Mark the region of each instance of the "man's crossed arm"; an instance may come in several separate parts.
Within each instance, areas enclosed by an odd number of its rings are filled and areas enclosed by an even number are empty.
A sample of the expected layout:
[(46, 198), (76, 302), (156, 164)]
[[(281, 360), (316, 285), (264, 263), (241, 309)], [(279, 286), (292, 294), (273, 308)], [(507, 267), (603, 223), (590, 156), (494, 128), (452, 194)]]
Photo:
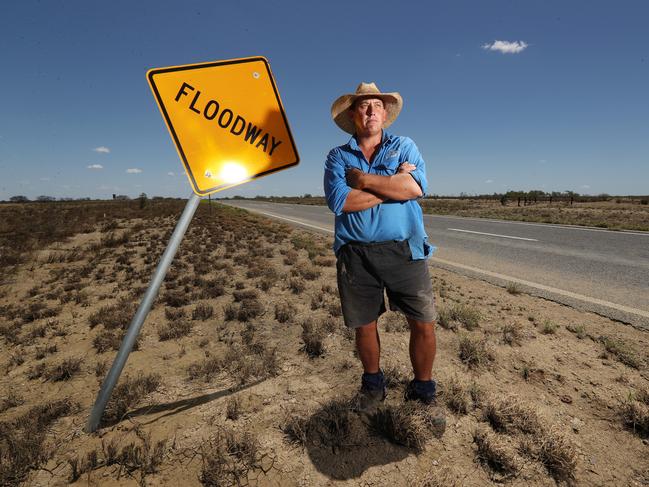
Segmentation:
[(417, 166), (404, 161), (399, 168), (397, 174), (386, 176), (365, 173), (357, 169), (351, 169), (346, 174), (347, 185), (352, 188), (347, 197), (342, 211), (347, 213), (364, 210), (375, 206), (387, 200), (403, 201), (412, 199), (422, 196), (422, 191), (419, 185), (410, 174)]

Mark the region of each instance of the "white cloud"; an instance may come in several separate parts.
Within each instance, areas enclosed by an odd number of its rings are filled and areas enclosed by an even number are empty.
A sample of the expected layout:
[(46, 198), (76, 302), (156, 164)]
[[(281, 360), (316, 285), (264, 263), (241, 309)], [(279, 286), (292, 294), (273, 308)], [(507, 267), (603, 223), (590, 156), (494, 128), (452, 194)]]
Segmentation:
[(50, 178), (48, 177), (42, 177), (38, 179), (41, 181), (50, 181)]
[(489, 179), (484, 182), (488, 184), (495, 182), (494, 181), (493, 179)]
[(170, 172), (167, 173), (167, 175), (172, 177), (175, 176), (175, 173), (170, 171)]
[(92, 150), (99, 153), (110, 153), (110, 149), (108, 147), (102, 146), (100, 146), (93, 149)]
[(137, 168), (130, 168), (126, 170), (126, 173), (132, 174), (136, 174), (144, 172), (141, 169)]
[(515, 41), (513, 42), (497, 40), (490, 44), (488, 42), (481, 47), (486, 50), (498, 51), (504, 54), (513, 54), (520, 53), (528, 47), (527, 43), (523, 41)]
[(585, 189), (590, 189), (590, 185), (585, 184), (580, 186), (582, 187), (580, 188)]
[(87, 166), (88, 169), (96, 170), (100, 170), (104, 168), (103, 167), (101, 164), (92, 164)]

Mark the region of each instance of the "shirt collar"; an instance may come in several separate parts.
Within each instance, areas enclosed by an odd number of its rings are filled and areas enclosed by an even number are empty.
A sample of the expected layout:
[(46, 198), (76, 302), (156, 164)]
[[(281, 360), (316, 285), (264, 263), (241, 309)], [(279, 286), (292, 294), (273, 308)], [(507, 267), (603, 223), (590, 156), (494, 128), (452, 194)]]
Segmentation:
[[(356, 138), (356, 134), (352, 135), (347, 144), (351, 150), (361, 151)], [(381, 145), (392, 142), (393, 135), (384, 129), (382, 131), (382, 138)]]

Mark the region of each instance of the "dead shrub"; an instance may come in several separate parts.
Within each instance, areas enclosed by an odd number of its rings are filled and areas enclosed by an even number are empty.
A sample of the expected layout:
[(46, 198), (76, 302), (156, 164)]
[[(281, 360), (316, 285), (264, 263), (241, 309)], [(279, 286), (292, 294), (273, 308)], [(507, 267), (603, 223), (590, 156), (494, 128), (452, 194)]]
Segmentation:
[(238, 396), (232, 396), (226, 404), (226, 418), (234, 421), (238, 419), (242, 412), (242, 406), (241, 401)]
[(192, 313), (192, 319), (197, 320), (205, 321), (213, 316), (213, 308), (211, 305), (203, 303), (199, 303), (195, 308)]
[(385, 382), (387, 388), (392, 389), (401, 387), (405, 387), (409, 381), (409, 373), (402, 368), (395, 365), (390, 364), (383, 368)]
[(180, 320), (178, 321), (170, 322), (166, 324), (159, 327), (158, 332), (159, 340), (162, 341), (181, 338), (190, 334), (192, 329), (192, 322), (185, 320)]
[(128, 411), (137, 405), (150, 393), (156, 390), (159, 386), (161, 382), (161, 377), (157, 374), (147, 374), (139, 373), (135, 378), (126, 377), (121, 383), (116, 386), (106, 407), (103, 419), (103, 423), (111, 423), (121, 421)]
[(257, 291), (253, 289), (254, 290), (248, 290), (234, 291), (233, 294), (234, 302), (241, 302), (245, 300), (256, 300), (259, 296)]
[(54, 452), (53, 448), (43, 447), (43, 443), (51, 425), (61, 417), (66, 416), (76, 410), (79, 406), (68, 399), (63, 399), (32, 407), (26, 413), (12, 421), (0, 423), (0, 485), (7, 486), (17, 486), (26, 480), (27, 476), (31, 470), (37, 470), (51, 458)]
[(10, 388), (2, 399), (0, 399), (0, 414), (8, 410), (21, 405), (25, 402), (23, 398), (12, 388)]
[(191, 296), (188, 292), (172, 290), (166, 292), (163, 297), (163, 301), (170, 307), (179, 308), (186, 305), (190, 304), (191, 300)]
[(89, 319), (90, 329), (100, 324), (107, 330), (118, 329), (127, 329), (135, 313), (136, 309), (135, 305), (132, 303), (122, 301), (114, 305), (103, 306), (96, 312), (90, 315)]
[(536, 433), (542, 429), (542, 424), (535, 410), (530, 406), (524, 403), (516, 396), (506, 396), (504, 397), (492, 398), (484, 405), (483, 412), (483, 416), (496, 431), (510, 433), (518, 431), (525, 433)]
[(38, 360), (42, 359), (48, 355), (55, 353), (58, 351), (57, 345), (53, 344), (55, 345), (50, 345), (43, 347), (36, 347), (36, 349), (35, 358)]
[(224, 295), (225, 289), (222, 283), (215, 279), (210, 280), (202, 281), (201, 297), (205, 299), (212, 299)]
[(506, 478), (515, 476), (521, 470), (522, 464), (522, 460), (505, 440), (484, 427), (480, 426), (474, 431), (473, 440), (477, 447), (476, 455), (479, 461), (486, 465), (494, 471)]
[(296, 315), (297, 311), (296, 307), (292, 303), (286, 301), (275, 304), (275, 318), (278, 322), (283, 323), (287, 322)]
[(288, 288), (295, 294), (300, 294), (305, 290), (306, 286), (305, 280), (299, 277), (293, 277), (288, 279)]
[(186, 313), (184, 309), (180, 309), (170, 308), (166, 307), (168, 308), (165, 308), (165, 317), (170, 321), (175, 321), (180, 320), (186, 317)]
[(23, 316), (21, 316), (23, 323), (30, 323), (39, 319), (57, 316), (60, 313), (61, 307), (54, 307), (50, 308), (47, 304), (41, 301), (36, 302), (32, 303), (17, 312)]
[(312, 281), (316, 279), (321, 276), (321, 272), (318, 268), (306, 263), (302, 262), (294, 266), (290, 273), (294, 276), (300, 276), (304, 279), (308, 281)]
[(256, 436), (249, 432), (238, 432), (221, 428), (214, 436), (204, 442), (201, 447), (201, 455), (202, 463), (200, 479), (201, 483), (211, 486), (230, 485), (247, 485), (249, 481), (249, 475), (254, 471), (260, 469), (260, 461), (259, 442)]
[[(637, 398), (637, 399), (632, 396), (622, 403), (620, 410), (620, 414), (624, 425), (629, 429), (642, 437), (649, 437), (649, 397), (648, 397), (642, 393)], [(649, 394), (645, 390), (644, 394)]]
[(464, 335), (459, 338), (459, 357), (462, 362), (472, 369), (488, 365), (496, 359), (492, 349), (488, 346), (486, 338), (476, 337), (469, 335)]
[(201, 378), (207, 382), (211, 381), (214, 377), (224, 369), (225, 365), (224, 360), (218, 357), (208, 357), (198, 362), (196, 362), (190, 365), (187, 370), (189, 379), (193, 380)]
[(224, 318), (226, 321), (230, 321), (234, 320), (237, 316), (239, 310), (239, 306), (238, 306), (233, 303), (229, 303), (224, 306)]
[(515, 323), (504, 324), (501, 330), (503, 335), (502, 339), (505, 344), (512, 346), (516, 345), (519, 346), (521, 345), (523, 336), (523, 329), (521, 324)]
[(240, 304), (237, 314), (237, 321), (245, 322), (249, 320), (257, 317), (263, 314), (264, 310), (263, 305), (255, 298), (250, 299), (244, 299)]
[(82, 358), (67, 358), (61, 362), (50, 367), (44, 374), (45, 379), (51, 381), (62, 381), (71, 379), (76, 374), (80, 371)]
[(302, 336), (303, 346), (300, 348), (311, 358), (319, 357), (325, 354), (324, 339), (324, 335), (321, 329), (314, 326), (310, 320), (302, 322), (302, 330), (303, 328)]

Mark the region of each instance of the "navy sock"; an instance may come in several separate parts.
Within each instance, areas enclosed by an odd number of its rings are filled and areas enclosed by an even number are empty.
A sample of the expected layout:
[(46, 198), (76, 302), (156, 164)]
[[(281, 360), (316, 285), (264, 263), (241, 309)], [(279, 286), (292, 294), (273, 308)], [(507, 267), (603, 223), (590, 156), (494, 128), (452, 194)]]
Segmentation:
[(385, 378), (382, 370), (378, 370), (380, 371), (376, 373), (363, 373), (362, 378), (362, 387), (365, 389), (375, 390), (379, 389), (383, 389), (385, 386)]

